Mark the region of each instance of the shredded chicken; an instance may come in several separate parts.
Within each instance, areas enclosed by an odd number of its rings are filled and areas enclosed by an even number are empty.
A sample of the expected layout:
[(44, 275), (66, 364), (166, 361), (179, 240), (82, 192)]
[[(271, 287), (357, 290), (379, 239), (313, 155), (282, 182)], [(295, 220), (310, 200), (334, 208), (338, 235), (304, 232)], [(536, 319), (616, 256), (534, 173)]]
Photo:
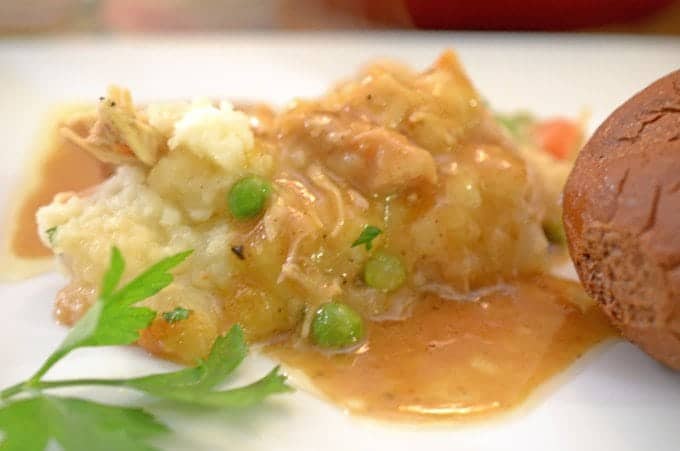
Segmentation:
[(375, 127), (363, 121), (357, 121), (345, 115), (316, 111), (301, 107), (284, 115), (280, 120), (280, 128), (293, 144), (305, 145), (309, 153), (319, 158), (327, 168), (346, 180), (366, 195), (385, 195), (404, 190), (422, 183), (436, 184), (437, 180), (436, 165), (432, 155), (428, 151), (410, 143), (406, 137), (396, 132), (383, 127)]
[[(129, 92), (112, 86), (94, 111), (74, 116), (60, 130), (65, 137), (99, 159), (119, 166), (114, 176), (91, 193), (59, 198), (38, 212), (42, 241), (69, 262), (67, 268), (76, 284), (97, 287), (105, 271), (109, 246), (114, 242), (126, 255), (126, 277), (142, 270), (152, 260), (191, 247), (195, 252), (177, 271), (172, 290), (165, 290), (150, 300), (161, 312), (178, 305), (194, 310), (191, 321), (175, 327), (157, 326), (141, 341), (146, 348), (183, 361), (193, 361), (202, 355), (203, 345), (238, 321), (251, 339), (265, 339), (276, 333), (300, 329), (305, 337), (317, 306), (339, 298), (368, 318), (407, 312), (408, 304), (429, 291), (445, 297), (464, 298), (511, 277), (541, 270), (548, 245), (541, 229), (542, 211), (524, 160), (497, 136), (502, 136), (453, 54), (448, 52), (422, 74), (388, 62), (370, 66), (357, 78), (341, 84), (316, 100), (297, 101), (281, 112), (260, 108), (235, 109), (228, 102), (196, 101), (134, 107)], [(226, 201), (236, 182), (254, 176), (269, 188), (261, 209), (249, 218), (237, 218)], [(391, 291), (370, 285), (364, 274), (367, 261), (377, 252), (389, 254), (404, 268), (398, 287)], [(364, 230), (380, 230), (365, 246), (354, 245)], [(93, 301), (84, 290), (78, 305)]]
[(96, 112), (88, 113), (79, 115), (66, 122), (60, 131), (65, 138), (91, 153), (101, 161), (114, 164), (143, 164), (147, 166), (152, 166), (158, 161), (159, 155), (166, 150), (166, 139), (146, 121), (144, 117), (135, 109), (129, 91), (112, 85), (108, 90), (107, 97), (101, 98)]
[(338, 186), (331, 181), (324, 173), (322, 169), (317, 165), (313, 164), (308, 169), (307, 173), (311, 181), (317, 186), (327, 191), (333, 201), (337, 214), (333, 225), (330, 234), (331, 237), (336, 237), (345, 225), (345, 202)]

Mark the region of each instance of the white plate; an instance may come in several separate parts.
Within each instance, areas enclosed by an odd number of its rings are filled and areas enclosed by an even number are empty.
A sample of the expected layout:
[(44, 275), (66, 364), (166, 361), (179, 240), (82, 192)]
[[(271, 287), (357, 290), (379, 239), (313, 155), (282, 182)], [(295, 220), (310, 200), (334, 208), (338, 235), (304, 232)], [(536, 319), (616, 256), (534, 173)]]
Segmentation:
[[(525, 108), (541, 114), (578, 114), (584, 107), (592, 109), (592, 124), (597, 124), (618, 104), (656, 78), (680, 66), (680, 41), (615, 37), (404, 33), (351, 35), (282, 35), (274, 34), (161, 38), (72, 39), (53, 41), (6, 40), (0, 43), (0, 126), (2, 170), (0, 193), (4, 207), (18, 179), (22, 163), (48, 106), (63, 101), (96, 99), (111, 81), (130, 87), (138, 99), (182, 98), (199, 95), (259, 100), (280, 103), (294, 96), (314, 96), (339, 77), (352, 74), (359, 65), (376, 57), (391, 56), (423, 68), (445, 47), (457, 48), (474, 82), (494, 107), (501, 109)], [(496, 450), (500, 449), (545, 450), (677, 450), (680, 421), (680, 375), (659, 366), (631, 345), (619, 343), (594, 352), (556, 380), (517, 413), (495, 421), (466, 426), (401, 426), (353, 418), (304, 392), (278, 398), (246, 412), (203, 415), (180, 413), (161, 405), (150, 406), (179, 433), (163, 443), (166, 449), (245, 450), (415, 450)], [(50, 316), (54, 295), (65, 281), (55, 273), (19, 283), (0, 285), (0, 386), (5, 386), (29, 375), (66, 333)], [(173, 367), (169, 364), (149, 358), (138, 349), (79, 351), (55, 369), (53, 376), (130, 376)], [(77, 390), (78, 394), (105, 400), (148, 400), (123, 391)], [(272, 363), (261, 357), (253, 357), (238, 371), (243, 380), (264, 372)]]

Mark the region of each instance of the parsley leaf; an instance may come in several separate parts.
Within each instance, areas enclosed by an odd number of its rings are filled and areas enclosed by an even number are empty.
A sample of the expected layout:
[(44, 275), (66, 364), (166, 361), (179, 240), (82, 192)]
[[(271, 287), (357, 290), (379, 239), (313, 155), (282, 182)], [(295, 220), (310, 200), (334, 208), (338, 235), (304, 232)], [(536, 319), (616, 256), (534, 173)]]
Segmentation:
[(170, 324), (188, 319), (192, 311), (188, 309), (181, 307), (177, 307), (171, 311), (165, 312), (162, 315), (165, 321)]
[(34, 397), (13, 402), (0, 408), (0, 428), (5, 434), (0, 446), (0, 451), (44, 451), (51, 440), (56, 441), (64, 451), (105, 451), (109, 450), (150, 451), (158, 449), (149, 444), (150, 440), (167, 432), (167, 427), (156, 421), (154, 417), (140, 409), (112, 406), (86, 400), (39, 395)]
[(240, 407), (256, 403), (271, 394), (287, 392), (292, 390), (285, 382), (286, 378), (278, 372), (278, 367), (273, 370), (266, 376), (260, 380), (248, 386), (222, 391), (216, 391), (210, 390), (222, 382), (243, 360), (247, 354), (247, 348), (242, 329), (237, 324), (230, 329), (227, 335), (218, 338), (215, 342), (207, 359), (200, 362), (196, 367), (184, 369), (176, 372), (148, 376), (126, 380), (122, 385), (146, 392), (160, 398), (209, 407)]
[(224, 380), (243, 360), (247, 354), (247, 347), (242, 330), (239, 325), (234, 325), (226, 335), (216, 339), (209, 355), (204, 361), (200, 361), (197, 366), (173, 372), (136, 378), (128, 381), (126, 385), (145, 391), (152, 391), (157, 387), (164, 389), (171, 389), (191, 387), (197, 387), (203, 389), (210, 389)]
[[(110, 265), (103, 279), (99, 298), (84, 317), (75, 325), (62, 344), (31, 378), (0, 391), (0, 451), (43, 451), (55, 442), (65, 451), (105, 451), (113, 449), (131, 451), (153, 451), (157, 449), (148, 442), (169, 430), (144, 410), (106, 405), (86, 400), (45, 395), (43, 391), (56, 388), (90, 385), (124, 387), (145, 392), (159, 398), (204, 407), (244, 407), (258, 402), (272, 394), (292, 391), (277, 367), (261, 379), (247, 386), (224, 390), (214, 390), (247, 356), (247, 347), (242, 330), (237, 324), (224, 336), (215, 340), (209, 356), (194, 367), (173, 372), (128, 379), (81, 379), (44, 381), (42, 378), (53, 365), (71, 351), (79, 347), (129, 344), (138, 338), (140, 330), (148, 326), (155, 316), (155, 312), (145, 307), (134, 307), (135, 303), (156, 293), (173, 281), (172, 275), (167, 272), (181, 263), (192, 251), (180, 253), (160, 261), (122, 288), (116, 289), (124, 273), (125, 262), (119, 250), (113, 247), (111, 255)], [(181, 307), (166, 313), (188, 317), (190, 311)], [(14, 400), (16, 394), (32, 397)]]
[(535, 120), (532, 115), (526, 112), (520, 112), (510, 113), (496, 113), (495, 118), (500, 125), (507, 129), (511, 136), (517, 139), (521, 139), (526, 138), (527, 130), (531, 124), (535, 122)]
[(351, 247), (361, 246), (359, 245), (365, 244), (366, 250), (371, 250), (372, 246), (372, 241), (379, 235), (383, 232), (378, 228), (374, 226), (370, 225), (366, 225), (359, 236), (356, 241), (353, 242)]
[(104, 299), (104, 303), (117, 303), (122, 305), (129, 306), (135, 303), (152, 296), (170, 284), (173, 280), (173, 276), (167, 272), (182, 263), (193, 251), (190, 250), (173, 255), (162, 260), (152, 266), (121, 289)]
[(205, 360), (198, 365), (204, 372), (198, 384), (201, 388), (212, 388), (223, 381), (225, 377), (231, 373), (245, 358), (248, 351), (242, 328), (234, 324), (227, 334), (216, 339), (208, 356)]
[(48, 228), (45, 232), (47, 235), (50, 245), (54, 245), (54, 242), (57, 230), (57, 226), (53, 226), (53, 227)]
[(109, 267), (103, 278), (101, 291), (100, 294), (100, 298), (105, 298), (111, 295), (119, 283), (125, 268), (125, 263), (119, 249), (114, 246), (111, 252), (111, 257)]
[(122, 275), (125, 265), (119, 250), (114, 247), (112, 253), (110, 267), (103, 279), (101, 294), (99, 299), (69, 333), (57, 352), (68, 352), (79, 347), (94, 346), (125, 345), (135, 342), (139, 337), (139, 330), (146, 328), (155, 317), (155, 311), (145, 307), (135, 307), (134, 304), (157, 293), (173, 281), (173, 276), (167, 272), (181, 263), (190, 255), (191, 251), (182, 252), (159, 261), (118, 291), (114, 290)]
[(279, 366), (273, 369), (263, 378), (249, 385), (232, 389), (220, 391), (205, 390), (193, 387), (170, 389), (165, 389), (160, 386), (143, 390), (153, 395), (165, 399), (204, 407), (221, 408), (242, 408), (258, 403), (270, 395), (289, 392), (294, 390), (285, 383), (287, 377), (279, 373)]
[(118, 291), (114, 291), (122, 276), (125, 265), (122, 255), (117, 248), (113, 246), (109, 268), (104, 276), (99, 298), (69, 332), (59, 347), (48, 358), (42, 366), (29, 381), (36, 382), (58, 361), (75, 349), (80, 347), (122, 345), (131, 344), (139, 338), (139, 331), (149, 326), (157, 314), (147, 307), (135, 307), (134, 304), (157, 293), (173, 281), (173, 276), (167, 272), (181, 263), (193, 252), (187, 251), (165, 258), (155, 264)]

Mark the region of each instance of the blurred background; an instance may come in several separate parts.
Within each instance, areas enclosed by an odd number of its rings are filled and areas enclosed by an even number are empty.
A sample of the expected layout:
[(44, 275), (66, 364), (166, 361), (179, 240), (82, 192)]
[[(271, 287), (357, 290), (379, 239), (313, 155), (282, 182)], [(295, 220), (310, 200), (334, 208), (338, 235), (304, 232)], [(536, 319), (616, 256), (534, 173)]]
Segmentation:
[(204, 31), (222, 31), (252, 29), (275, 30), (410, 29), (576, 31), (680, 35), (680, 0), (380, 0), (0, 0), (0, 36), (45, 33), (95, 32), (102, 33)]

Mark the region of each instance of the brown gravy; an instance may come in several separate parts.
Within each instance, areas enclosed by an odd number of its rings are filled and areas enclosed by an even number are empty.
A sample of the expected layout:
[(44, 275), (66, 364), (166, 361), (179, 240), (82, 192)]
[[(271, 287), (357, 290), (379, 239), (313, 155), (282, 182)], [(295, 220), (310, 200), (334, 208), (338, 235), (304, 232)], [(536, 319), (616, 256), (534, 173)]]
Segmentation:
[[(599, 310), (585, 295), (578, 284), (546, 276), (538, 276), (516, 282), (471, 302), (448, 301), (434, 296), (425, 297), (415, 304), (410, 319), (403, 321), (369, 322), (367, 342), (351, 354), (327, 354), (294, 337), (266, 348), (267, 352), (291, 367), (301, 370), (324, 396), (352, 413), (397, 421), (462, 421), (486, 417), (516, 408), (541, 384), (570, 365), (588, 350), (615, 333)], [(111, 168), (57, 137), (56, 132), (49, 148), (42, 150), (39, 164), (31, 168), (30, 175), (36, 179), (33, 185), (23, 196), (14, 219), (16, 226), (10, 240), (12, 253), (21, 258), (38, 258), (51, 255), (38, 238), (34, 213), (58, 192), (82, 190), (101, 182), (111, 174)]]
[(13, 223), (12, 232), (9, 238), (10, 250), (15, 257), (30, 259), (47, 257), (52, 255), (51, 251), (43, 245), (39, 238), (35, 216), (37, 209), (51, 202), (56, 193), (68, 191), (79, 191), (93, 186), (105, 180), (112, 172), (110, 166), (100, 162), (87, 152), (72, 145), (58, 135), (57, 129), (59, 125), (56, 120), (50, 133), (53, 139), (46, 140), (49, 144), (47, 148), (38, 150), (40, 157), (34, 166), (29, 168), (29, 176), (34, 182), (27, 192), (22, 194), (15, 214), (12, 219)]
[(289, 366), (302, 370), (316, 388), (332, 401), (353, 413), (397, 421), (436, 420), (459, 421), (489, 416), (517, 407), (538, 386), (570, 365), (594, 345), (616, 334), (599, 310), (585, 295), (578, 284), (546, 276), (540, 276), (514, 283), (506, 289), (486, 295), (473, 302), (457, 302), (429, 296), (417, 302), (409, 320), (369, 323), (367, 343), (351, 354), (326, 354), (293, 339), (268, 347), (268, 352)]

